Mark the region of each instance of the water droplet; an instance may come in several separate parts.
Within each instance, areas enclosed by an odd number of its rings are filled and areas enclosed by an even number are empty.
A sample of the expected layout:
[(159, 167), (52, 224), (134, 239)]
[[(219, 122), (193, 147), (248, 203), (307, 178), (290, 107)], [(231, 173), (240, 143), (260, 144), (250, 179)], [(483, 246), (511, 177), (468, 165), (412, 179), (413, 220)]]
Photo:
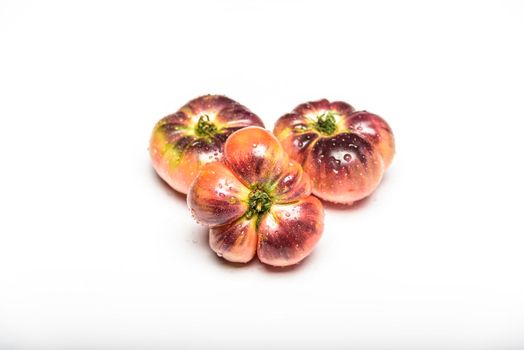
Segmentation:
[(303, 142), (301, 141), (298, 142), (298, 147), (303, 147)]
[(349, 162), (350, 160), (351, 162), (352, 156), (349, 154), (345, 154), (343, 157), (345, 161)]
[(220, 182), (218, 185), (219, 188), (223, 188), (223, 186)]
[(224, 254), (220, 252), (216, 252), (216, 253), (218, 257), (222, 257), (223, 255)]
[(221, 197), (225, 197), (224, 193), (221, 192), (217, 194)]
[(191, 215), (198, 225), (199, 223), (200, 225), (200, 222), (196, 216), (195, 211), (194, 209), (190, 209), (190, 211)]
[(288, 217), (290, 217), (290, 213), (289, 212), (285, 212), (285, 216)]
[(336, 157), (331, 156), (329, 159), (330, 165), (336, 168), (338, 168), (339, 167), (341, 162), (339, 162), (341, 161), (335, 158)]

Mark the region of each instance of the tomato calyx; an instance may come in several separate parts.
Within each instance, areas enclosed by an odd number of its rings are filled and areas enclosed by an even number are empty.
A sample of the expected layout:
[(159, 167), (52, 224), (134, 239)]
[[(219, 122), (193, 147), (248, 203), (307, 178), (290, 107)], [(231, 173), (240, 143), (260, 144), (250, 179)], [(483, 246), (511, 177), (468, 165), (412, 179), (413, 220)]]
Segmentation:
[(217, 128), (215, 124), (210, 121), (209, 115), (205, 114), (202, 114), (199, 119), (197, 124), (195, 128), (195, 132), (197, 136), (205, 138), (209, 138), (214, 136), (217, 132)]
[(337, 124), (334, 113), (330, 111), (321, 114), (317, 116), (317, 120), (313, 125), (316, 130), (323, 134), (328, 136), (333, 134), (336, 131), (337, 127), (336, 123)]
[(254, 216), (257, 215), (259, 219), (267, 212), (268, 212), (271, 207), (273, 201), (270, 195), (265, 191), (259, 187), (255, 186), (249, 194), (248, 199), (248, 206), (249, 208), (245, 214), (246, 219), (250, 219)]

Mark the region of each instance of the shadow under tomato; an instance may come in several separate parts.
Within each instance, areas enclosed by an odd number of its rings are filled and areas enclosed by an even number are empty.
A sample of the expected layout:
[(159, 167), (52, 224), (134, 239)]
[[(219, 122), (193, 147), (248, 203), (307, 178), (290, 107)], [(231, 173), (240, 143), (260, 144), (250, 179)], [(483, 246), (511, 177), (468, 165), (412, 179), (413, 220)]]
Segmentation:
[(191, 240), (193, 244), (198, 245), (199, 250), (200, 249), (204, 249), (205, 248), (209, 249), (208, 243), (209, 235), (208, 237), (209, 228), (205, 226), (195, 223), (195, 228), (191, 230), (192, 234)]
[(179, 199), (181, 201), (186, 202), (186, 195), (176, 191), (172, 188), (157, 174), (153, 168), (152, 169), (151, 167), (150, 172), (155, 181), (158, 185), (168, 196)]
[[(252, 268), (258, 265), (261, 265), (263, 270), (269, 273), (290, 273), (295, 271), (298, 272), (306, 267), (314, 257), (314, 252), (297, 264), (285, 267), (276, 267), (264, 264), (256, 256), (250, 261), (246, 263), (237, 263), (228, 261), (223, 258), (218, 256), (209, 246), (209, 228), (201, 225), (195, 222), (195, 229), (191, 230), (189, 239), (200, 249), (206, 249), (211, 260), (221, 267), (234, 270), (239, 269)], [(167, 195), (180, 201), (186, 203), (186, 195), (176, 191), (172, 188), (151, 168), (150, 171), (152, 177), (157, 184)], [(335, 204), (322, 201), (326, 207), (332, 206), (339, 206)], [(344, 208), (348, 208), (350, 206), (343, 206)]]

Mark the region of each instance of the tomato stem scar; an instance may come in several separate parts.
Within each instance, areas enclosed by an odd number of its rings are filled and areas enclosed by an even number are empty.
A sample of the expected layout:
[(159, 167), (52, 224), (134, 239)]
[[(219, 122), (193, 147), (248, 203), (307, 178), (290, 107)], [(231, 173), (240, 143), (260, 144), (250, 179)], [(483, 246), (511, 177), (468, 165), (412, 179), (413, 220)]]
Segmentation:
[(328, 111), (317, 116), (317, 120), (314, 125), (314, 128), (323, 134), (327, 135), (331, 135), (337, 130), (336, 121), (334, 114), (330, 111)]
[(210, 122), (210, 117), (206, 114), (202, 114), (199, 119), (195, 129), (197, 135), (201, 137), (211, 137), (215, 135), (217, 130), (217, 128), (214, 123)]

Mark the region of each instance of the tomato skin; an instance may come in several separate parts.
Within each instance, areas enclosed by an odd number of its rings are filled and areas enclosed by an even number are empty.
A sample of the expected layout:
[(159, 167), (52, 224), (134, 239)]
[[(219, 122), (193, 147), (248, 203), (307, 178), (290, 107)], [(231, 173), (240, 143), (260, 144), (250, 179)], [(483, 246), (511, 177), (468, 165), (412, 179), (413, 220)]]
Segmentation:
[(243, 185), (226, 165), (220, 162), (213, 162), (203, 166), (198, 176), (196, 177), (188, 194), (187, 201), (189, 205), (192, 209), (192, 213), (201, 223), (211, 227), (223, 225), (232, 222), (242, 215), (248, 210), (247, 203), (249, 192), (248, 188)]
[(259, 259), (264, 263), (275, 266), (285, 266), (295, 264), (300, 261), (311, 252), (321, 236), (323, 229), (323, 220), (324, 216), (323, 207), (320, 201), (315, 196), (310, 196), (292, 205), (275, 205), (271, 210), (271, 215), (266, 215), (262, 220), (259, 227), (259, 232), (260, 238), (258, 242), (257, 254)]
[(384, 168), (386, 169), (391, 165), (395, 152), (395, 143), (393, 133), (386, 121), (377, 115), (365, 111), (353, 112), (344, 120), (346, 129), (354, 130), (354, 132), (375, 147), (380, 154), (384, 162)]
[[(247, 126), (264, 126), (261, 119), (244, 106), (235, 101), (224, 96), (216, 95), (206, 95), (194, 99), (190, 101), (176, 112), (163, 118), (156, 123), (151, 136), (149, 150), (153, 167), (159, 176), (178, 192), (187, 194), (190, 185), (203, 165), (208, 163), (223, 160), (223, 146), (229, 135), (235, 131)], [(204, 120), (209, 127), (204, 134), (199, 132), (199, 120)]]
[(255, 220), (250, 220), (241, 218), (236, 221), (226, 225), (210, 228), (209, 237), (209, 245), (218, 255), (229, 261), (241, 263), (246, 263), (253, 259), (256, 254), (258, 239), (256, 224)]
[[(377, 115), (364, 111), (355, 111), (353, 107), (345, 102), (338, 101), (332, 102), (325, 99), (299, 105), (291, 112), (278, 119), (273, 132), (282, 144), (289, 157), (300, 163), (312, 181), (312, 193), (323, 200), (350, 205), (354, 202), (370, 195), (379, 185), (384, 173), (391, 163), (395, 152), (395, 143), (392, 131), (386, 121)], [(329, 122), (324, 121), (331, 118)]]
[(229, 261), (243, 263), (250, 261), (256, 254), (263, 263), (274, 266), (289, 266), (297, 263), (309, 255), (322, 235), (324, 214), (322, 204), (311, 193), (310, 179), (297, 162), (290, 160), (277, 139), (267, 130), (257, 127), (247, 127), (233, 133), (224, 144), (224, 161), (204, 165), (191, 186), (187, 198), (188, 205), (195, 219), (210, 228), (209, 239), (210, 247), (220, 256)]
[(288, 157), (276, 137), (265, 129), (259, 128), (250, 128), (245, 132), (235, 134), (235, 138), (229, 138), (224, 147), (225, 162), (229, 167), (239, 178), (243, 183), (249, 186), (256, 183), (260, 183), (269, 184), (280, 178), (288, 162)]

